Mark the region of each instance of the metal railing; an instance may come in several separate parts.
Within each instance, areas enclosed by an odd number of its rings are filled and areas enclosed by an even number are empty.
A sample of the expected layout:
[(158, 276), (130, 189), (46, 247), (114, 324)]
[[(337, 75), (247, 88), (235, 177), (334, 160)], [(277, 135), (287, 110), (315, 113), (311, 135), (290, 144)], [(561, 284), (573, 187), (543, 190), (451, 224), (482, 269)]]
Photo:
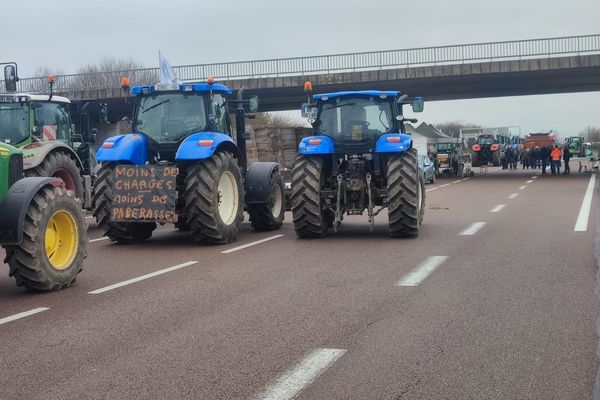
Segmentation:
[[(420, 66), (507, 60), (517, 60), (546, 57), (600, 53), (600, 34), (591, 35), (525, 40), (469, 44), (342, 54), (222, 63), (175, 66), (174, 69), (179, 78), (184, 81), (205, 80), (209, 75), (218, 80), (231, 80), (270, 77), (295, 76), (376, 70)], [(76, 74), (55, 76), (55, 88), (57, 92), (114, 89), (119, 87), (120, 77), (128, 76), (133, 84), (145, 84), (158, 81), (158, 68), (149, 68), (136, 70), (85, 74)], [(20, 91), (33, 93), (47, 90), (46, 77), (22, 78), (18, 85)], [(1, 83), (0, 92), (5, 88)]]

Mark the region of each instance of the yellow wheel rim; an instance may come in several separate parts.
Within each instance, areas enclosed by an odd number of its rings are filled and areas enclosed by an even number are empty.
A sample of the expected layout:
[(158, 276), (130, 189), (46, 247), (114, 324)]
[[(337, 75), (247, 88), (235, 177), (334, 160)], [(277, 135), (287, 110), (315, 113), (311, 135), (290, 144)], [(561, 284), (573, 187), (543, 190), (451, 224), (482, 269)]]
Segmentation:
[(69, 267), (75, 258), (78, 248), (78, 228), (74, 217), (67, 211), (61, 210), (54, 213), (50, 219), (46, 228), (45, 235), (45, 249), (47, 257), (52, 267), (58, 270), (63, 270)]

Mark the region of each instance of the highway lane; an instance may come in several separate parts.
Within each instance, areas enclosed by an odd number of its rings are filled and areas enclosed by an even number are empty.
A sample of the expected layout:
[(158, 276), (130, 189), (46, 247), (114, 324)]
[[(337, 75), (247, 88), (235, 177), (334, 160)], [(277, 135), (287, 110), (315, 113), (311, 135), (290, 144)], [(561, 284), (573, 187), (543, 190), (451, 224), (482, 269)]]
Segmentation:
[[(0, 317), (40, 307), (50, 309), (0, 326), (0, 339), (5, 345), (0, 360), (2, 390), (11, 398), (248, 398), (278, 387), (272, 383), (317, 348), (340, 349), (339, 358), (327, 365), (328, 370), (302, 393), (301, 398), (495, 398), (580, 398), (591, 392), (591, 377), (595, 374), (593, 272), (593, 229), (575, 233), (573, 229), (589, 176), (553, 177), (565, 185), (548, 207), (552, 176), (532, 179), (533, 173), (500, 173), (459, 182), (447, 179), (428, 187), (428, 207), (421, 237), (416, 240), (392, 240), (385, 233), (385, 216), (379, 216), (376, 232), (369, 234), (365, 218), (348, 218), (339, 233), (320, 240), (297, 241), (288, 222), (281, 232), (253, 234), (246, 224), (239, 242), (226, 246), (198, 246), (166, 227), (145, 245), (121, 246), (102, 241), (90, 244), (87, 266), (76, 286), (64, 292), (38, 295), (25, 294), (6, 278), (0, 278)], [(399, 287), (394, 285), (431, 256), (449, 257), (416, 287)], [(94, 296), (87, 292), (189, 261), (198, 263)], [(476, 235), (463, 237), (457, 234), (475, 221), (487, 222)], [(279, 234), (285, 235), (226, 255), (220, 252)], [(506, 261), (506, 254), (527, 260), (526, 265)], [(578, 268), (574, 271), (560, 266), (567, 260)], [(507, 204), (501, 211), (489, 212), (499, 204)], [(482, 261), (481, 252), (494, 256)], [(90, 238), (100, 233), (91, 227)], [(563, 382), (557, 388), (548, 382)]]

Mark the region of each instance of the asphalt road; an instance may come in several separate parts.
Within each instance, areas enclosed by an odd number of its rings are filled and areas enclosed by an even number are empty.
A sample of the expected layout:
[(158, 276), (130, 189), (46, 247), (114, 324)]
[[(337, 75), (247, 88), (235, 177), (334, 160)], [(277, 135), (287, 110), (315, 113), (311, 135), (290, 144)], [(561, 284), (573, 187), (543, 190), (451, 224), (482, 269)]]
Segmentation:
[[(375, 232), (369, 233), (366, 217), (346, 218), (338, 233), (319, 240), (298, 240), (288, 217), (281, 231), (254, 234), (246, 223), (237, 243), (224, 246), (198, 245), (170, 227), (162, 227), (145, 245), (115, 245), (101, 239), (99, 230), (91, 223), (87, 263), (76, 285), (60, 292), (39, 294), (17, 288), (4, 267), (0, 280), (0, 322), (0, 378), (0, 399), (286, 399), (295, 396), (304, 399), (591, 399), (598, 362), (596, 357), (598, 304), (594, 293), (596, 268), (594, 248), (599, 185), (595, 185), (590, 217), (578, 218), (591, 175), (541, 176), (535, 171), (500, 171), (491, 167), (486, 174), (465, 180), (443, 179), (427, 187), (427, 210), (419, 239), (392, 239), (387, 236), (386, 215), (377, 216)], [(10, 320), (28, 310), (32, 315)]]

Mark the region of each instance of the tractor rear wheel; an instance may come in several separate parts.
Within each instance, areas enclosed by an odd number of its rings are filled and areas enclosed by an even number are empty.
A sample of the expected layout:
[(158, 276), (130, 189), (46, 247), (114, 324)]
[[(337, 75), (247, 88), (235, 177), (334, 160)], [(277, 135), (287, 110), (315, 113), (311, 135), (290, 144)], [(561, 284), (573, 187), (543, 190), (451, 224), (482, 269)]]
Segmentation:
[(257, 231), (270, 231), (278, 229), (282, 226), (284, 217), (285, 207), (285, 196), (283, 178), (277, 171), (274, 171), (269, 182), (269, 197), (267, 203), (248, 204), (247, 207), (252, 228)]
[(500, 166), (501, 164), (501, 154), (500, 150), (497, 150), (492, 153), (492, 162), (493, 166)]
[(237, 238), (243, 218), (244, 202), (244, 191), (241, 170), (233, 154), (226, 152), (215, 153), (211, 158), (202, 161), (189, 168), (185, 180), (185, 190), (183, 194), (185, 205), (184, 212), (187, 216), (187, 224), (193, 237), (198, 241), (204, 240), (209, 243), (218, 244), (230, 243)]
[(48, 154), (41, 164), (34, 168), (25, 171), (25, 175), (29, 177), (54, 177), (59, 178), (64, 181), (66, 189), (73, 191), (78, 199), (83, 199), (84, 194), (83, 183), (80, 170), (77, 165), (76, 161), (68, 155), (62, 152), (57, 152), (55, 151)]
[(310, 238), (323, 237), (326, 233), (328, 228), (333, 222), (324, 209), (321, 199), (320, 192), (324, 178), (323, 173), (323, 159), (319, 157), (312, 157), (298, 156), (295, 161), (292, 173), (292, 192), (291, 197), (294, 226), (298, 237), (303, 238)]
[(413, 237), (418, 236), (421, 224), (424, 216), (425, 196), (424, 179), (418, 168), (417, 155), (416, 149), (410, 149), (403, 154), (393, 155), (388, 156), (387, 167), (387, 191), (388, 207), (389, 229), (390, 235), (394, 237)]
[(2, 246), (6, 249), (6, 262), (10, 269), (10, 275), (16, 279), (18, 286), (24, 286), (28, 289), (43, 291), (57, 290), (70, 286), (76, 279), (83, 266), (83, 261), (86, 256), (86, 248), (87, 228), (85, 222), (80, 200), (76, 199), (73, 192), (61, 187), (45, 186), (33, 198), (27, 209), (23, 230), (23, 242), (19, 245)]
[(478, 152), (473, 152), (471, 155), (471, 161), (472, 167), (478, 167), (481, 165), (480, 160), (480, 153)]
[(114, 177), (114, 167), (111, 163), (101, 167), (98, 173), (94, 188), (93, 204), (94, 214), (99, 228), (101, 228), (104, 234), (112, 241), (125, 244), (143, 242), (152, 236), (152, 232), (156, 229), (157, 225), (153, 222), (141, 222), (137, 223), (127, 222), (116, 222), (111, 220), (111, 208), (113, 195)]

